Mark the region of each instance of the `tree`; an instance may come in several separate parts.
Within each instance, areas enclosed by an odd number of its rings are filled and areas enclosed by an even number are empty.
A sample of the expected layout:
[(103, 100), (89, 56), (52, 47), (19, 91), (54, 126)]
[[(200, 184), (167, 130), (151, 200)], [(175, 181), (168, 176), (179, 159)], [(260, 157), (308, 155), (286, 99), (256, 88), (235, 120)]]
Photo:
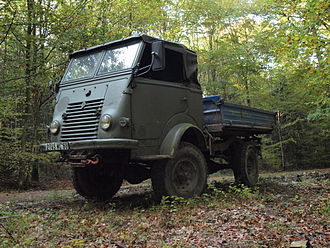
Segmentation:
[(181, 42), (197, 52), (199, 60), (199, 78), (204, 90), (205, 95), (220, 94), (225, 100), (279, 112), (280, 123), (271, 137), (267, 140), (266, 155), (276, 164), (280, 164), (281, 158), (284, 165), (304, 165), (314, 163), (326, 166), (330, 152), (325, 144), (329, 143), (330, 123), (329, 34), (329, 3), (325, 0), (314, 1), (310, 0), (256, 0), (252, 1), (240, 0), (195, 0), (187, 1), (159, 0), (142, 1), (134, 0), (71, 0), (67, 1), (51, 0), (0, 1), (0, 170), (16, 175), (21, 186), (31, 179), (32, 164), (37, 165), (38, 161), (48, 157), (37, 153), (38, 145), (47, 139), (43, 126), (52, 119), (52, 101), (45, 103), (49, 95), (47, 82), (51, 79), (57, 82), (61, 77), (68, 61), (68, 54), (77, 50), (124, 37), (137, 33), (145, 33), (174, 41)]

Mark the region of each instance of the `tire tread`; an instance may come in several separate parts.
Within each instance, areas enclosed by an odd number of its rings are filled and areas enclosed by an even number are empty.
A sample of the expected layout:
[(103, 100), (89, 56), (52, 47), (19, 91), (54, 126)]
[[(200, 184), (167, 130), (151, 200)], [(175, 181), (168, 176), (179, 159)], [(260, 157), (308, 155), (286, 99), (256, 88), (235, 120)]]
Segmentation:
[[(167, 185), (166, 170), (167, 166), (170, 166), (171, 161), (169, 160), (167, 161), (159, 161), (154, 164), (151, 171), (152, 185), (154, 192), (155, 198), (159, 200), (163, 196), (173, 195), (172, 194), (172, 193)], [(200, 150), (194, 145), (190, 143), (186, 142), (182, 142), (179, 147), (178, 151), (177, 151), (175, 156), (177, 156), (185, 150), (191, 153), (192, 154), (194, 153), (196, 157), (199, 157), (198, 160), (202, 161), (201, 170), (206, 174), (205, 177), (205, 182), (203, 178), (202, 192), (198, 192), (198, 195), (199, 194), (205, 191), (207, 184), (207, 178), (208, 174), (206, 162), (204, 157)]]

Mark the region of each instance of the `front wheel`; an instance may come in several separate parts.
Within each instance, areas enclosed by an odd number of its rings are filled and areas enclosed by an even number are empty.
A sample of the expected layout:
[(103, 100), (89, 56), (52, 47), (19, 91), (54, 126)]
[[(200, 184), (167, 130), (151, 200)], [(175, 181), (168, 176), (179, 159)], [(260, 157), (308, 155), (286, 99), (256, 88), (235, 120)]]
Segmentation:
[(242, 142), (238, 143), (233, 147), (234, 151), (232, 155), (231, 163), (233, 168), (235, 179), (236, 182), (251, 187), (255, 186), (258, 182), (259, 177), (258, 166), (258, 159), (257, 150), (255, 144)]
[(185, 198), (188, 198), (202, 194), (206, 187), (207, 183), (207, 176), (208, 174), (206, 162), (204, 157), (200, 150), (195, 146), (189, 143), (183, 142), (176, 153), (174, 158), (170, 159), (167, 161), (160, 161), (153, 165), (151, 172), (152, 174), (152, 184), (156, 198), (160, 199), (163, 196), (177, 196)]
[(110, 200), (112, 196), (116, 194), (122, 184), (123, 178), (121, 165), (107, 164), (99, 164), (101, 165), (79, 168), (72, 168), (72, 179), (74, 187), (79, 194), (88, 199), (99, 201), (106, 201)]

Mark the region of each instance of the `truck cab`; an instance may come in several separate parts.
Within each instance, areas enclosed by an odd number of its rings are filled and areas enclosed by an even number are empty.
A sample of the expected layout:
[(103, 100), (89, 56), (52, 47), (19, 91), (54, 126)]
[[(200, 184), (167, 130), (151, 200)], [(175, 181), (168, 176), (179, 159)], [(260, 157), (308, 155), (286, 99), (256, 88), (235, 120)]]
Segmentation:
[[(139, 183), (151, 177), (156, 196), (173, 195), (188, 197), (201, 194), (205, 188), (208, 173), (224, 167), (212, 160), (212, 156), (224, 156), (228, 147), (232, 144), (234, 139), (226, 137), (215, 139), (206, 128), (203, 111), (202, 90), (197, 78), (197, 55), (182, 44), (167, 41), (144, 35), (139, 35), (74, 52), (70, 56), (70, 62), (63, 77), (57, 86), (56, 103), (52, 122), (49, 127), (52, 142), (40, 145), (43, 152), (58, 151), (72, 166), (74, 187), (81, 195), (89, 199), (108, 200), (118, 191), (124, 179), (131, 183)], [(225, 145), (219, 150), (219, 142)]]
[(62, 79), (59, 83), (53, 119), (49, 129), (51, 136), (51, 143), (41, 144), (41, 150), (46, 152), (51, 151), (60, 151), (62, 155), (72, 166), (74, 171), (83, 171), (87, 168), (109, 167), (119, 171), (115, 177), (122, 177), (134, 182), (140, 181), (150, 175), (150, 167), (154, 162), (169, 159), (173, 156), (184, 135), (203, 150), (207, 150), (202, 132), (203, 125), (202, 104), (202, 91), (197, 79), (197, 57), (195, 53), (180, 44), (157, 39), (146, 35), (140, 35), (112, 42), (75, 52), (70, 55), (70, 62)]

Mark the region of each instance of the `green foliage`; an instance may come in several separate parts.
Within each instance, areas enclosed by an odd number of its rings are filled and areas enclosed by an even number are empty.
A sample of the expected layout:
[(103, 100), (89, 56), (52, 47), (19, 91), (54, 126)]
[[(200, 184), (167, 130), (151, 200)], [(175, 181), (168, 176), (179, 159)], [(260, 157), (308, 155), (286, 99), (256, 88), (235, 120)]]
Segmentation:
[(239, 199), (247, 199), (252, 197), (256, 194), (258, 194), (258, 192), (257, 191), (253, 192), (251, 188), (248, 187), (243, 185), (238, 185), (240, 186), (229, 186), (229, 194), (233, 195), (234, 198)]
[(170, 213), (175, 213), (179, 211), (182, 207), (187, 206), (197, 206), (201, 204), (205, 204), (209, 207), (213, 207), (220, 204), (224, 206), (229, 204), (233, 202), (251, 199), (255, 199), (258, 197), (259, 193), (258, 189), (252, 189), (243, 185), (230, 185), (224, 189), (219, 187), (214, 184), (208, 184), (208, 191), (201, 196), (197, 196), (193, 198), (186, 199), (181, 197), (173, 196), (164, 196), (161, 201), (161, 208), (166, 211)]
[(20, 244), (24, 243), (24, 245), (28, 246), (31, 241), (29, 238), (24, 238), (24, 240), (22, 240), (22, 243), (18, 242), (16, 238), (26, 233), (29, 227), (29, 221), (33, 218), (32, 215), (17, 214), (17, 213), (9, 209), (7, 206), (0, 204), (0, 219), (1, 217), (0, 226), (0, 234), (4, 233), (6, 235), (0, 239), (0, 247), (15, 247)]

